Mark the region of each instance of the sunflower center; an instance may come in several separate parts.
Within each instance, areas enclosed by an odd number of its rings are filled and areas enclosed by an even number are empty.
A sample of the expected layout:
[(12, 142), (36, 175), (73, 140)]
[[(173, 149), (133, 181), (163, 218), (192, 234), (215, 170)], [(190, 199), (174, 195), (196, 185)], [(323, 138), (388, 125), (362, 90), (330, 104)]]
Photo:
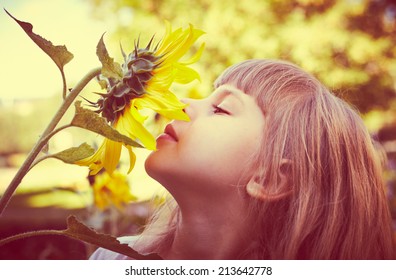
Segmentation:
[(121, 116), (130, 103), (131, 100), (140, 96), (146, 93), (146, 88), (147, 82), (153, 77), (153, 70), (160, 65), (160, 57), (154, 55), (154, 51), (149, 51), (150, 45), (143, 49), (139, 49), (135, 45), (135, 50), (126, 57), (123, 66), (123, 76), (122, 80), (117, 80), (113, 78), (101, 78), (101, 81), (106, 82), (107, 93), (101, 94), (101, 98), (93, 105), (97, 108), (96, 112), (101, 114), (108, 122), (113, 123)]

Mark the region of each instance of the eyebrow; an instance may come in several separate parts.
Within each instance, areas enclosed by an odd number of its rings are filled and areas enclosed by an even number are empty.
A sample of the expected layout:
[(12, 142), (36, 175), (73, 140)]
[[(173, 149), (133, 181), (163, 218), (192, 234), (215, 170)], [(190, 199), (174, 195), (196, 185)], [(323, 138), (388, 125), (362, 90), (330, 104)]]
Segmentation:
[(223, 99), (228, 96), (234, 96), (243, 106), (244, 104), (244, 102), (241, 97), (241, 93), (242, 94), (244, 93), (238, 89), (237, 89), (233, 87), (232, 88), (227, 86), (221, 86), (221, 88), (218, 88), (221, 90), (219, 94), (219, 98)]

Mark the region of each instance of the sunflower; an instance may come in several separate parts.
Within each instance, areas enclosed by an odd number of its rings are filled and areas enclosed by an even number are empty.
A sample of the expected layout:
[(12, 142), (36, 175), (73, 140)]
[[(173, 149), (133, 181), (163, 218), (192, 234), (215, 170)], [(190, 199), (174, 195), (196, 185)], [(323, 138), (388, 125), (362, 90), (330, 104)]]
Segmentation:
[[(200, 36), (205, 33), (201, 30), (195, 28), (190, 24), (187, 29), (180, 28), (173, 31), (171, 26), (167, 21), (165, 37), (151, 50), (153, 37), (145, 48), (139, 48), (139, 42), (135, 43), (135, 49), (127, 56), (123, 52), (124, 60), (122, 67), (122, 79), (118, 79), (113, 76), (109, 77), (101, 76), (98, 81), (106, 88), (107, 92), (103, 94), (97, 102), (90, 104), (96, 107), (96, 112), (100, 114), (118, 131), (134, 140), (140, 141), (143, 146), (150, 150), (156, 150), (156, 142), (154, 136), (143, 126), (147, 116), (142, 115), (140, 111), (144, 108), (148, 108), (169, 119), (173, 119), (189, 121), (189, 117), (182, 111), (186, 106), (170, 90), (171, 84), (176, 83), (186, 84), (200, 78), (199, 74), (188, 66), (199, 60), (205, 44), (202, 44), (198, 50), (190, 59), (181, 62), (181, 60)], [(110, 174), (114, 172), (119, 162), (122, 145), (126, 147), (129, 153), (130, 163), (128, 173), (134, 168), (135, 156), (130, 146), (104, 138), (103, 142), (94, 155), (76, 162), (77, 165), (89, 166), (91, 175), (97, 174), (103, 167)]]
[(92, 184), (94, 195), (94, 205), (102, 210), (109, 208), (109, 206), (114, 205), (121, 210), (125, 204), (131, 201), (136, 200), (136, 197), (132, 195), (130, 189), (126, 176), (119, 172), (115, 171), (111, 175), (106, 172), (102, 172), (94, 176)]

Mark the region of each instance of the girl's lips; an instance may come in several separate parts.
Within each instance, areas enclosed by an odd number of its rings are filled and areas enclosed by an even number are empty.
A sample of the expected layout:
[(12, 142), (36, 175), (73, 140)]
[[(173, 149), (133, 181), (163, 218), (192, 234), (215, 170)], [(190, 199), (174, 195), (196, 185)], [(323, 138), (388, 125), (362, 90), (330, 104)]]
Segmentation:
[(165, 129), (163, 134), (162, 134), (157, 138), (172, 140), (176, 142), (178, 141), (178, 138), (176, 133), (172, 125), (170, 124), (168, 124)]

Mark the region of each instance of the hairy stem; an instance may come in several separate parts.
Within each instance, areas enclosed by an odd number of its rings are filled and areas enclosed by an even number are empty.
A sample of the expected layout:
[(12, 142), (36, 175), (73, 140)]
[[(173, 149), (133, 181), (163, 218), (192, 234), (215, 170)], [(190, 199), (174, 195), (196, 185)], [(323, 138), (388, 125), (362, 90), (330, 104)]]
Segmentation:
[(60, 72), (61, 72), (63, 86), (62, 95), (63, 99), (66, 99), (67, 87), (66, 79), (65, 74), (63, 70), (62, 68)]
[(72, 90), (67, 96), (64, 100), (61, 106), (47, 127), (34, 147), (31, 151), (22, 165), (5, 191), (3, 195), (0, 199), (0, 217), (3, 212), (7, 206), (13, 194), (20, 183), (29, 170), (31, 165), (39, 153), (48, 141), (49, 139), (47, 136), (51, 134), (54, 130), (61, 119), (75, 99), (86, 85), (96, 76), (100, 74), (101, 68), (95, 68), (88, 73), (82, 79)]
[[(69, 124), (62, 126), (54, 130), (43, 139), (43, 141), (47, 142), (56, 134), (62, 130), (73, 126), (72, 124)], [(28, 170), (28, 172), (35, 166), (42, 161), (48, 158), (50, 158), (53, 156), (51, 155), (46, 155), (40, 158), (37, 158), (31, 165)]]
[(0, 240), (0, 247), (10, 242), (12, 242), (21, 239), (30, 237), (46, 235), (67, 235), (61, 230), (41, 230), (37, 231), (27, 232), (11, 236), (4, 239)]

